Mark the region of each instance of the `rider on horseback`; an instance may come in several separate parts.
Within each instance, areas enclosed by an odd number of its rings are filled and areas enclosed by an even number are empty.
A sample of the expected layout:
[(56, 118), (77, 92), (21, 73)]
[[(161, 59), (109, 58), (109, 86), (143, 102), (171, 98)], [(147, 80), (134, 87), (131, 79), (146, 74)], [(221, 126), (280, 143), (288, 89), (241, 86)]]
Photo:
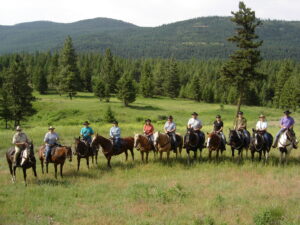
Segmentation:
[(266, 144), (267, 147), (268, 145), (268, 149), (271, 145), (271, 143), (270, 143), (272, 139), (270, 134), (267, 131), (268, 124), (267, 123), (266, 118), (262, 113), (259, 117), (259, 120), (256, 125), (256, 131), (260, 132), (263, 136), (263, 138)]
[(117, 150), (118, 151), (121, 147), (121, 130), (119, 126), (118, 127), (118, 122), (116, 121), (113, 122), (113, 127), (111, 127), (110, 132), (110, 137), (111, 137), (113, 141), (113, 145)]
[(250, 141), (250, 134), (247, 130), (247, 121), (245, 117), (243, 116), (243, 112), (239, 111), (235, 122), (235, 126), (234, 128), (241, 137), (243, 138), (246, 145), (249, 145)]
[(51, 151), (53, 147), (58, 145), (57, 141), (59, 140), (59, 137), (57, 133), (53, 131), (56, 129), (52, 126), (51, 126), (48, 128), (49, 132), (47, 132), (44, 138), (44, 140), (46, 147), (45, 149), (46, 163), (49, 163), (50, 161), (51, 155)]
[(171, 138), (171, 143), (173, 142), (172, 146), (174, 150), (175, 148), (176, 150), (177, 145), (176, 134), (175, 135), (176, 129), (176, 125), (173, 121), (173, 117), (171, 115), (168, 117), (168, 121), (165, 123), (164, 128), (165, 133)]
[(190, 115), (192, 115), (192, 118), (189, 119), (188, 124), (188, 128), (192, 128), (196, 134), (197, 134), (199, 139), (198, 143), (202, 143), (201, 140), (203, 140), (205, 138), (203, 132), (201, 132), (202, 125), (202, 121), (197, 118), (198, 116), (199, 115), (195, 112), (194, 112)]
[[(280, 124), (281, 128), (277, 134), (275, 138), (275, 139), (274, 143), (272, 147), (275, 148), (277, 147), (278, 141), (280, 136), (288, 129), (290, 129), (294, 134), (293, 129), (293, 126), (295, 122), (293, 118), (289, 115), (292, 113), (288, 110), (284, 112), (284, 117), (281, 118)], [(293, 148), (297, 149), (296, 137), (295, 139), (294, 137), (292, 141), (293, 145)], [(296, 135), (292, 135), (294, 136)]]
[(83, 138), (84, 141), (89, 145), (91, 144), (92, 140), (92, 136), (94, 133), (93, 129), (90, 126), (89, 128), (90, 123), (87, 121), (86, 121), (82, 124), (85, 126), (81, 129), (80, 134)]
[(22, 132), (22, 130), (20, 126), (17, 126), (16, 129), (17, 132), (14, 134), (12, 142), (15, 146), (15, 152), (13, 160), (14, 165), (16, 166), (17, 162), (17, 159), (19, 156), (24, 147), (25, 146), (27, 145), (29, 141), (26, 134)]
[(222, 141), (223, 147), (222, 145), (223, 150), (226, 150), (226, 140), (225, 136), (223, 132), (223, 121), (221, 120), (221, 116), (219, 115), (217, 115), (213, 125), (214, 125), (214, 132), (219, 135)]
[(144, 133), (147, 137), (150, 142), (153, 143), (154, 141), (153, 132), (154, 134), (154, 128), (152, 124), (151, 125), (151, 120), (149, 119), (148, 118), (145, 122), (145, 124), (143, 128)]

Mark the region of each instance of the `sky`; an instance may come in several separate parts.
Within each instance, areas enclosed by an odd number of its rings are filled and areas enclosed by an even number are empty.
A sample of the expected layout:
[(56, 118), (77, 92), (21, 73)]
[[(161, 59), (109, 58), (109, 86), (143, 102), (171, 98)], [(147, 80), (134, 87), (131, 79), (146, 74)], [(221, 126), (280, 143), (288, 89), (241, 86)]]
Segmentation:
[[(231, 11), (236, 11), (238, 8), (238, 0), (153, 0), (149, 1), (141, 0), (1, 0), (0, 9), (0, 25), (13, 25), (18, 23), (44, 20), (67, 23), (87, 19), (99, 17), (104, 17), (122, 20), (128, 22), (141, 26), (157, 26), (183, 20), (205, 16), (229, 16)], [(300, 0), (245, 0), (246, 5), (256, 11), (257, 17), (264, 19), (295, 20), (300, 20)]]

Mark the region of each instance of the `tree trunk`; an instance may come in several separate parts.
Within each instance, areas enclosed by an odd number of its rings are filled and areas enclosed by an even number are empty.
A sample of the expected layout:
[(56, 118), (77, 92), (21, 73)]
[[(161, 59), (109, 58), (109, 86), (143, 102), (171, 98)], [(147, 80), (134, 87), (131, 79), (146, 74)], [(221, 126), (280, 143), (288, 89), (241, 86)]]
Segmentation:
[(71, 101), (72, 99), (72, 93), (69, 93), (69, 97)]
[(239, 111), (240, 111), (242, 100), (242, 94), (240, 94), (238, 98), (237, 105), (237, 109), (236, 116), (237, 116)]
[(5, 128), (8, 129), (8, 120), (6, 118), (5, 123)]

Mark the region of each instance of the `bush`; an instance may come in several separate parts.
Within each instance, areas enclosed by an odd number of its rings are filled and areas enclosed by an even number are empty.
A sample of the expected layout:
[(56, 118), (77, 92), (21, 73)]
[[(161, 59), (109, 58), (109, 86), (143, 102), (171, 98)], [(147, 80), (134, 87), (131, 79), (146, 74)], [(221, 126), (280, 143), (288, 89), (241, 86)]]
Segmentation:
[(109, 106), (106, 111), (104, 116), (104, 120), (109, 123), (111, 123), (116, 120), (115, 117), (114, 113), (111, 108), (110, 106)]
[(254, 216), (254, 223), (257, 225), (278, 225), (282, 224), (284, 212), (281, 208), (277, 207), (275, 208), (268, 208), (259, 213)]
[(158, 121), (163, 120), (167, 120), (168, 117), (164, 115), (158, 115), (157, 119), (158, 117)]

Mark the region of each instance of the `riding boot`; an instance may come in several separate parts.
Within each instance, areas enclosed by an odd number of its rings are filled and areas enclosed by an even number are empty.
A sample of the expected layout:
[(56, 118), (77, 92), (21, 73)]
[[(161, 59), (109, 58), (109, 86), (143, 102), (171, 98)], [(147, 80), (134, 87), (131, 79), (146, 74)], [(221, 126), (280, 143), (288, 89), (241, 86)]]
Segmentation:
[(276, 138), (273, 145), (272, 144), (272, 148), (276, 148), (278, 144), (278, 138)]

